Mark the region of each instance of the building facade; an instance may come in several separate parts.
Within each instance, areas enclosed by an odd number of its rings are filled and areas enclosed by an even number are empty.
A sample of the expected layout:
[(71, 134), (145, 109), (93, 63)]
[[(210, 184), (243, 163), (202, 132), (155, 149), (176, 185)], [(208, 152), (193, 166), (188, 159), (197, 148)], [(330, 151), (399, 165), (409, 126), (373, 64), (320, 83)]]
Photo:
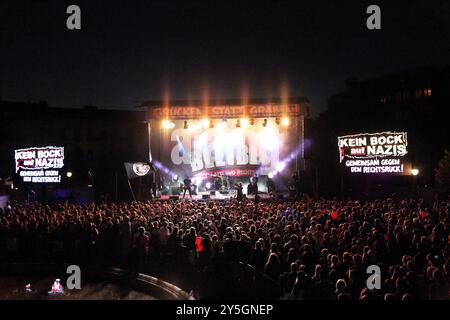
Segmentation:
[[(412, 166), (420, 171), (415, 181), (425, 188), (434, 185), (434, 171), (445, 150), (449, 148), (450, 82), (450, 66), (445, 67), (428, 67), (420, 68), (361, 81), (354, 79), (347, 80), (345, 91), (334, 95), (328, 99), (328, 109), (316, 119), (311, 130), (315, 138), (321, 145), (315, 147), (316, 165), (325, 176), (332, 176), (334, 171), (339, 172), (338, 167), (334, 166), (326, 168), (326, 163), (338, 164), (337, 137), (343, 135), (367, 132), (398, 131), (408, 132), (408, 155)], [(356, 182), (376, 180), (377, 185), (383, 188), (390, 184), (382, 179), (388, 179), (373, 176), (360, 179)], [(335, 176), (333, 184), (341, 186), (342, 182), (340, 178)], [(322, 156), (318, 157), (319, 151)]]
[[(123, 162), (130, 161), (148, 161), (147, 138), (147, 128), (145, 120), (145, 112), (140, 111), (114, 110), (100, 109), (96, 107), (72, 108), (57, 108), (48, 106), (46, 102), (32, 103), (0, 101), (0, 135), (2, 139), (0, 146), (0, 174), (4, 181), (12, 178), (14, 182), (13, 190), (18, 191), (33, 188), (39, 191), (43, 187), (20, 183), (15, 171), (14, 158), (14, 150), (33, 147), (58, 146), (64, 147), (65, 158), (61, 184), (46, 186), (46, 189), (55, 189), (68, 187), (81, 189), (92, 188), (92, 193), (96, 199), (102, 195), (107, 195), (111, 198), (128, 199), (130, 195), (124, 174)], [(73, 174), (71, 178), (66, 177), (69, 171)]]

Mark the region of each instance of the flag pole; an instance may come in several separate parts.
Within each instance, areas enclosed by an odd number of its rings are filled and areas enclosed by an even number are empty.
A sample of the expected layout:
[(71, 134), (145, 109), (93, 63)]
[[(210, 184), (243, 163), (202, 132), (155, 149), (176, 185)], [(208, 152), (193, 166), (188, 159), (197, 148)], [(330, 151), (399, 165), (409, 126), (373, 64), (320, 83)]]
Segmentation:
[(133, 190), (129, 179), (127, 179), (128, 183), (128, 185), (132, 194), (133, 200), (136, 201), (135, 195)]

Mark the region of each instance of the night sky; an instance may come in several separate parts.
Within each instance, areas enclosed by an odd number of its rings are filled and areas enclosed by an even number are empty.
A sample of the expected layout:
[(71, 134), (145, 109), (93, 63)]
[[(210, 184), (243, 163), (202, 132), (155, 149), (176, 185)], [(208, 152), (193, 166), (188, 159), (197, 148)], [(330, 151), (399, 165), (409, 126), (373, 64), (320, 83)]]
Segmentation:
[[(0, 96), (2, 100), (31, 101), (46, 100), (53, 107), (80, 107), (86, 105), (115, 108), (131, 108), (141, 100), (162, 98), (165, 88), (169, 88), (171, 98), (201, 98), (205, 91), (213, 99), (240, 97), (246, 87), (251, 97), (275, 97), (280, 95), (282, 85), (287, 84), (290, 96), (307, 96), (311, 102), (313, 116), (326, 109), (327, 98), (343, 89), (347, 78), (354, 76), (361, 79), (421, 66), (450, 64), (450, 1), (397, 2), (363, 1), (310, 1), (306, 2), (292, 1), (199, 1), (63, 1), (2, 1), (0, 3)], [(366, 30), (366, 7), (371, 4), (379, 4), (382, 12), (382, 30)], [(73, 31), (66, 30), (66, 9), (71, 3), (81, 6), (82, 29)]]

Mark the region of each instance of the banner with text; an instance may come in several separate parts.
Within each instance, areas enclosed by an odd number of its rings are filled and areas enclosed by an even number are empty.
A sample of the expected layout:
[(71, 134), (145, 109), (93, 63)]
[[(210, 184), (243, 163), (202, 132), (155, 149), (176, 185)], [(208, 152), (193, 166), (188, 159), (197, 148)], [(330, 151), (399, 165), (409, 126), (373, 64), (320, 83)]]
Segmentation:
[(342, 136), (338, 138), (339, 157), (340, 163), (344, 163), (345, 166), (349, 168), (351, 173), (376, 174), (394, 174), (401, 175), (408, 174), (410, 170), (410, 164), (406, 158), (408, 145), (406, 132), (382, 132), (380, 133), (366, 133)]

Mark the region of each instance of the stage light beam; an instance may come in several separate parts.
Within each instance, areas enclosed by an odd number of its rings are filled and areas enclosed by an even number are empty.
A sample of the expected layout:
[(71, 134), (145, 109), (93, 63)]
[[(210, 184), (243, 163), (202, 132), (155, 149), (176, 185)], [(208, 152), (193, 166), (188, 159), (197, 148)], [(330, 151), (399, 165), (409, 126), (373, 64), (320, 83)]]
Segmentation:
[(202, 126), (205, 128), (209, 127), (210, 122), (209, 121), (209, 120), (205, 118), (206, 119), (202, 119), (200, 123), (201, 123), (201, 127)]
[(163, 120), (162, 123), (162, 127), (163, 129), (167, 129), (171, 127), (171, 122), (168, 120)]
[(277, 173), (278, 172), (282, 172), (286, 166), (286, 163), (284, 162), (279, 162), (276, 166)]

